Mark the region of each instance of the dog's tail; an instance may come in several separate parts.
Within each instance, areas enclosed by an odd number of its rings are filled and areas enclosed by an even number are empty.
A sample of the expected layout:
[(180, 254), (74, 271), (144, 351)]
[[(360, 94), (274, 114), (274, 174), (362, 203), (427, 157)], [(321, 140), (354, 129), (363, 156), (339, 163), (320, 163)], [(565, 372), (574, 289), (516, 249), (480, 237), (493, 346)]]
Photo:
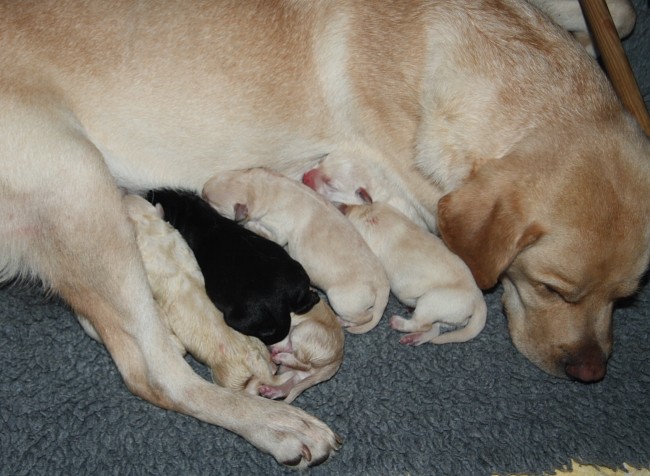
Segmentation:
[(487, 306), (484, 299), (481, 294), (476, 300), (476, 303), (473, 314), (469, 319), (467, 324), (462, 328), (441, 334), (430, 339), (429, 342), (435, 344), (457, 343), (469, 341), (478, 335), (482, 331), (485, 326), (487, 317)]

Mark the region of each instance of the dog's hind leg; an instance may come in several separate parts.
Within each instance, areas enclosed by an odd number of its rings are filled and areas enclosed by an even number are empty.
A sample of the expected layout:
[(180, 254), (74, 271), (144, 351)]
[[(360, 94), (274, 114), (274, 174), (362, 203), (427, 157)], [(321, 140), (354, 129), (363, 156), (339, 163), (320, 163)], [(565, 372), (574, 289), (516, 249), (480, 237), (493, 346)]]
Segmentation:
[[(224, 427), (244, 437), (282, 463), (303, 467), (323, 462), (341, 443), (325, 424), (298, 409), (285, 404), (221, 388), (204, 380), (195, 374), (172, 343), (169, 333), (158, 315), (131, 227), (122, 204), (120, 192), (99, 153), (64, 116), (50, 110), (33, 110), (20, 103), (15, 107), (4, 107), (0, 113), (0, 160), (2, 167), (0, 178), (0, 257), (5, 276), (21, 272), (39, 276), (51, 290), (61, 295), (75, 311), (86, 317), (108, 349), (129, 389), (141, 397), (164, 408), (181, 412)], [(3, 106), (7, 106), (6, 98), (0, 97)]]

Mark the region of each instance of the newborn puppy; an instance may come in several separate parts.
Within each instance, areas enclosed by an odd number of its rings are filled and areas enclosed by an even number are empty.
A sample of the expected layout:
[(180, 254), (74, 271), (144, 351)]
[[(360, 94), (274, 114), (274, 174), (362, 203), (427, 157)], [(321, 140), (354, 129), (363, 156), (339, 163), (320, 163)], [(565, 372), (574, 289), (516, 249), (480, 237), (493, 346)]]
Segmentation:
[(289, 256), (282, 247), (245, 229), (234, 222), (221, 216), (198, 196), (190, 192), (170, 190), (157, 190), (148, 193), (147, 199), (152, 203), (161, 205), (164, 211), (164, 218), (179, 231), (193, 252), (204, 278), (207, 294), (216, 306), (223, 312), (226, 323), (241, 333), (259, 338), (267, 346), (284, 339), (289, 331), (291, 319), (290, 313), (302, 314), (308, 311), (319, 299), (318, 295), (310, 289), (309, 277), (300, 264)]
[[(378, 202), (387, 203), (405, 215), (412, 221), (424, 229), (436, 230), (436, 218), (417, 205), (417, 201), (408, 199), (408, 187), (404, 186), (395, 188), (394, 180), (388, 178), (383, 175), (380, 167), (363, 166), (363, 162), (352, 160), (348, 154), (330, 154), (320, 160), (318, 164), (303, 174), (302, 179), (303, 183), (334, 204), (365, 204), (364, 200), (356, 193), (359, 188), (366, 190), (373, 199)], [(364, 150), (359, 150), (358, 154), (363, 154)]]
[[(439, 238), (423, 230), (390, 205), (379, 203), (368, 203), (364, 205), (341, 205), (340, 209), (357, 229), (383, 264), (390, 280), (391, 289), (399, 300), (406, 305), (415, 307), (412, 318), (408, 320), (399, 316), (392, 316), (390, 326), (398, 331), (410, 332), (399, 341), (404, 344), (417, 345), (427, 342), (438, 344), (453, 342), (463, 342), (473, 338), (481, 332), (485, 325), (487, 310), (483, 296), (466, 264), (449, 250)], [(441, 334), (441, 324), (448, 324), (465, 327)], [(370, 202), (370, 197), (360, 188), (359, 196)]]
[[(225, 324), (222, 313), (217, 310), (205, 292), (203, 277), (191, 251), (178, 232), (163, 220), (160, 208), (154, 206), (141, 197), (134, 195), (126, 195), (123, 200), (128, 216), (134, 227), (137, 242), (152, 292), (161, 315), (179, 352), (184, 355), (187, 350), (197, 359), (210, 367), (214, 381), (223, 386), (237, 390), (257, 391), (258, 382), (277, 384), (284, 382), (273, 375), (273, 370), (268, 350), (258, 339), (240, 334)], [(78, 319), (86, 331), (95, 339), (100, 340), (94, 328), (85, 317), (78, 315)], [(255, 382), (254, 389), (250, 388), (251, 382)]]
[(246, 227), (266, 236), (282, 246), (286, 246), (290, 255), (304, 266), (314, 285), (326, 293), (331, 306), (352, 333), (362, 333), (374, 328), (381, 318), (389, 297), (390, 290), (387, 276), (378, 260), (348, 220), (330, 203), (301, 183), (264, 169), (251, 169), (246, 171), (223, 172), (208, 181), (203, 190), (203, 197), (224, 216), (243, 221)]
[(270, 347), (273, 362), (278, 365), (277, 379), (286, 379), (280, 384), (261, 385), (258, 389), (259, 393), (265, 397), (275, 399), (284, 397), (285, 402), (290, 403), (306, 389), (331, 378), (339, 369), (343, 359), (344, 341), (344, 334), (336, 316), (326, 302), (322, 300), (307, 313), (303, 315), (292, 314), (291, 329), (288, 336), (282, 341)]

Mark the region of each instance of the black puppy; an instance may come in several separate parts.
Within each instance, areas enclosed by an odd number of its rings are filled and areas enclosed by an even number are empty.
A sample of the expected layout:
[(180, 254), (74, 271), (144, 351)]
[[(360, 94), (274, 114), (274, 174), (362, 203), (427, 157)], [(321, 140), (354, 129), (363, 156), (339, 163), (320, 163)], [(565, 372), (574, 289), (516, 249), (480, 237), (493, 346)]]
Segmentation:
[(192, 249), (205, 280), (206, 292), (215, 305), (223, 313), (227, 325), (244, 334), (257, 337), (268, 346), (286, 338), (290, 328), (290, 313), (303, 314), (310, 310), (319, 300), (318, 295), (310, 289), (310, 281), (305, 269), (280, 246), (246, 229), (235, 222), (222, 216), (198, 195), (188, 191), (163, 189), (151, 191), (145, 196), (149, 202), (162, 205), (165, 220), (178, 230)]

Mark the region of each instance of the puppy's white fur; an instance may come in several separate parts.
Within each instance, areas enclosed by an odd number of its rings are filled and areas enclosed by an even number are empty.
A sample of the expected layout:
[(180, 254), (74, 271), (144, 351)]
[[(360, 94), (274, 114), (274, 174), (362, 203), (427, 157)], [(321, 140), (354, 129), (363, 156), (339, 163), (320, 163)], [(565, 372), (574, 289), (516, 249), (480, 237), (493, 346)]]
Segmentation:
[(331, 378), (339, 369), (343, 359), (344, 351), (344, 334), (336, 316), (330, 307), (325, 301), (321, 300), (309, 312), (302, 315), (292, 314), (292, 321), (290, 333), (284, 340), (270, 347), (273, 362), (278, 365), (278, 377), (286, 377), (285, 383), (261, 385), (258, 390), (261, 394), (268, 398), (284, 398), (285, 402), (290, 403), (306, 389)]
[[(364, 333), (375, 327), (381, 318), (388, 301), (390, 289), (388, 279), (380, 263), (354, 228), (335, 207), (310, 189), (295, 181), (264, 169), (252, 169), (245, 171), (220, 173), (208, 181), (203, 190), (203, 197), (225, 217), (242, 219), (245, 226), (286, 247), (289, 254), (303, 265), (313, 284), (326, 293), (331, 306), (352, 333)], [(245, 215), (238, 215), (236, 211), (246, 209)]]
[[(389, 278), (392, 291), (402, 303), (415, 307), (412, 318), (408, 319), (395, 315), (390, 320), (391, 328), (408, 333), (400, 342), (411, 345), (419, 345), (426, 342), (437, 344), (468, 341), (478, 335), (485, 326), (487, 309), (482, 293), (475, 283), (470, 270), (460, 258), (449, 251), (439, 238), (425, 231), (389, 205), (376, 202), (371, 204), (342, 206), (343, 211), (383, 264)], [(441, 334), (441, 326), (445, 324), (464, 327)]]

